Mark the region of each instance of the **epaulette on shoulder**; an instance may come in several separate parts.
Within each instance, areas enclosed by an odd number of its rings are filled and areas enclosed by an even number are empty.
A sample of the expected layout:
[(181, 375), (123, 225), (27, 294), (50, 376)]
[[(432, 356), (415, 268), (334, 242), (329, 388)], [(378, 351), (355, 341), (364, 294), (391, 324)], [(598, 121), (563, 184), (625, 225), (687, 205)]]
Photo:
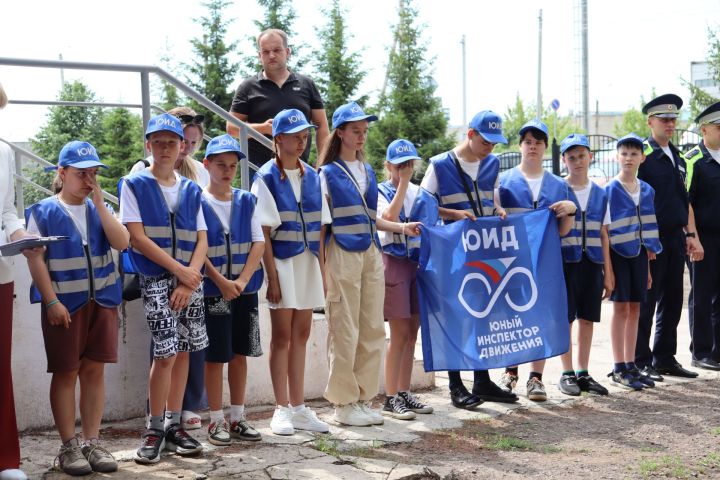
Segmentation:
[(684, 154), (685, 160), (686, 158), (686, 162), (694, 162), (701, 158), (702, 158), (703, 154), (699, 146), (696, 146)]

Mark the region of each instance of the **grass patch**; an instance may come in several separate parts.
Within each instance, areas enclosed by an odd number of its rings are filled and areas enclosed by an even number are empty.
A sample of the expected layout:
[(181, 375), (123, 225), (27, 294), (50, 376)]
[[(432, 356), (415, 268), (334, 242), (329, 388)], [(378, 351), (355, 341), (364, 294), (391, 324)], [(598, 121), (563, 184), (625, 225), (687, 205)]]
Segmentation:
[(341, 454), (338, 448), (339, 441), (335, 439), (328, 435), (318, 435), (313, 443), (314, 448), (323, 453), (333, 456), (337, 457)]
[(639, 462), (639, 473), (645, 478), (657, 475), (661, 473), (672, 478), (681, 479), (689, 479), (692, 473), (683, 463), (679, 458), (667, 456), (663, 456), (657, 459), (650, 459)]
[(720, 467), (720, 454), (716, 453), (717, 452), (712, 452), (702, 458), (699, 462), (702, 466), (711, 468), (715, 468)]
[(720, 427), (714, 427), (709, 430), (710, 433), (715, 436), (720, 436)]
[(497, 436), (486, 444), (487, 448), (492, 450), (511, 451), (531, 451), (536, 449), (533, 444), (525, 440), (512, 437)]

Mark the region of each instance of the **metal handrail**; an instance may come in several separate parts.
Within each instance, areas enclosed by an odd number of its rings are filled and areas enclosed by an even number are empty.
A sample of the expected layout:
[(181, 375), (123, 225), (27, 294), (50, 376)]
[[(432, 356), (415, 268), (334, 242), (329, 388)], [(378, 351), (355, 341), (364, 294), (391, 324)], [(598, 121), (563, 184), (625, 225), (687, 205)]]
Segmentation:
[[(95, 63), (87, 62), (76, 62), (61, 60), (41, 60), (0, 57), (0, 65), (36, 68), (68, 69), (139, 73), (141, 78), (141, 84), (143, 131), (145, 130), (150, 119), (150, 86), (149, 77), (151, 73), (157, 75), (212, 112), (239, 128), (239, 141), (243, 151), (248, 152), (248, 137), (252, 138), (268, 149), (273, 150), (273, 143), (262, 134), (232, 115), (200, 93), (160, 67), (149, 65)], [(249, 163), (247, 158), (241, 160), (241, 186), (245, 189), (249, 189)]]

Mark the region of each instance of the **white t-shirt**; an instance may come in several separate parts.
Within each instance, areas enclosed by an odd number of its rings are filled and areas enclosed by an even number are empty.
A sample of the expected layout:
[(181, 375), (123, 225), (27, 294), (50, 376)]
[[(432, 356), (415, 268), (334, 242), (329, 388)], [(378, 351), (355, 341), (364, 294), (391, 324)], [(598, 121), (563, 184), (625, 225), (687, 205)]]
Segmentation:
[[(142, 219), (136, 198), (131, 188), (123, 188), (120, 198), (120, 210), (119, 215), (120, 221), (124, 224), (138, 222), (142, 223)], [(166, 203), (171, 212), (175, 212), (177, 206), (180, 184), (180, 175), (175, 171), (176, 181), (174, 185), (168, 187), (159, 185)], [(197, 231), (208, 230), (203, 215), (202, 208), (199, 208), (197, 218)]]
[[(273, 231), (282, 223), (275, 200), (267, 186), (263, 180), (257, 179), (251, 187), (251, 191), (257, 198), (256, 212), (258, 212), (260, 225), (270, 227)], [(286, 174), (294, 193), (296, 202), (300, 202), (301, 186), (301, 179), (299, 169), (285, 169)], [(322, 194), (322, 201), (321, 224), (328, 224), (332, 223), (332, 219), (327, 201), (326, 196)]]
[[(409, 182), (408, 187), (403, 203), (403, 211), (406, 217), (410, 214), (413, 205), (420, 187)], [(384, 210), (388, 208), (390, 204), (385, 197), (385, 196), (380, 193), (378, 194), (377, 209), (377, 215), (378, 217), (382, 216)], [(393, 241), (394, 232), (378, 231), (379, 237), (382, 245), (390, 245)]]
[[(210, 182), (210, 178), (208, 170), (205, 167), (203, 163), (196, 160), (192, 160), (198, 178), (196, 183), (203, 189), (207, 187)], [(130, 170), (130, 174), (138, 172), (146, 168), (144, 163), (141, 161), (137, 161)], [(151, 155), (145, 158), (151, 165), (154, 161), (153, 155)]]
[[(85, 202), (79, 205), (71, 205), (64, 202), (57, 197), (59, 203), (69, 215), (76, 227), (82, 239), (83, 245), (87, 245), (87, 206)], [(41, 234), (38, 229), (34, 216), (30, 215), (26, 231), (30, 234), (40, 236)], [(49, 232), (45, 232), (46, 236)]]
[(664, 152), (670, 159), (673, 163), (674, 165), (675, 161), (674, 156), (673, 157), (672, 151), (669, 146), (667, 146), (661, 147)]
[[(213, 210), (220, 220), (224, 228), (226, 235), (230, 230), (230, 221), (232, 210), (232, 201), (225, 201), (219, 200), (206, 190), (203, 190), (202, 195), (208, 202)], [(257, 208), (256, 208), (251, 219), (251, 232), (252, 242), (264, 242), (264, 237), (258, 216)]]
[(589, 198), (592, 188), (592, 184), (588, 183), (585, 187), (579, 190), (572, 189), (578, 201), (581, 211), (586, 211)]
[(720, 150), (712, 150), (708, 148), (709, 149), (707, 149), (712, 158), (717, 162), (720, 163)]
[(531, 191), (533, 202), (537, 202), (541, 188), (544, 175), (543, 175), (538, 178), (529, 178), (525, 177), (526, 180)]
[[(359, 187), (360, 191), (364, 195), (367, 190), (368, 182), (367, 173), (364, 162), (357, 160), (346, 161), (345, 162), (353, 176)], [(324, 196), (328, 195), (327, 181), (326, 180), (323, 171), (320, 172), (321, 187), (323, 195)]]

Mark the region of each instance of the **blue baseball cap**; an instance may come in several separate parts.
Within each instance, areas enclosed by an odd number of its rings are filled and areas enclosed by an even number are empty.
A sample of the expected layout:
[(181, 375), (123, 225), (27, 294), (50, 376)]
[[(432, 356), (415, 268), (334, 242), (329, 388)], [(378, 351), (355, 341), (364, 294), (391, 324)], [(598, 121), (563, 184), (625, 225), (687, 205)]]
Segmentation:
[(274, 137), (280, 134), (295, 133), (311, 128), (317, 128), (317, 126), (309, 123), (303, 113), (297, 109), (286, 109), (281, 111), (273, 118), (272, 125), (272, 136)]
[(642, 151), (644, 148), (644, 140), (639, 136), (634, 133), (630, 133), (620, 138), (617, 142), (617, 148), (624, 144), (636, 144)]
[(239, 159), (247, 158), (246, 156), (241, 150), (240, 144), (229, 134), (225, 134), (212, 138), (207, 145), (205, 153), (205, 159), (212, 155), (229, 152), (236, 153)]
[(412, 142), (404, 139), (396, 139), (388, 145), (386, 160), (393, 164), (399, 164), (411, 160), (420, 160), (420, 158), (415, 147)]
[(562, 140), (560, 147), (561, 154), (563, 154), (568, 150), (572, 148), (577, 146), (581, 146), (586, 148), (590, 151), (590, 146), (588, 138), (585, 135), (572, 133)]
[(150, 134), (161, 131), (168, 131), (177, 134), (182, 139), (184, 139), (184, 133), (182, 124), (180, 119), (172, 115), (166, 113), (151, 118), (147, 126), (145, 136), (146, 140)]
[(470, 122), (469, 127), (477, 132), (487, 141), (494, 144), (502, 143), (503, 144), (507, 144), (508, 142), (506, 138), (502, 133), (502, 118), (496, 113), (490, 110), (486, 110), (478, 113), (474, 116)]
[(521, 128), (518, 135), (522, 138), (527, 131), (533, 129), (537, 130), (543, 133), (547, 137), (549, 137), (549, 131), (547, 125), (538, 119), (536, 118), (525, 123)]
[(61, 150), (59, 154), (57, 166), (50, 166), (45, 168), (46, 171), (55, 170), (59, 167), (67, 167), (71, 166), (80, 169), (96, 167), (108, 168), (107, 165), (100, 162), (98, 155), (94, 146), (87, 142), (79, 141), (70, 141)]
[(346, 123), (356, 121), (367, 120), (368, 122), (377, 121), (378, 117), (374, 115), (367, 115), (356, 102), (350, 102), (337, 108), (333, 114), (332, 121), (332, 128), (335, 129)]

